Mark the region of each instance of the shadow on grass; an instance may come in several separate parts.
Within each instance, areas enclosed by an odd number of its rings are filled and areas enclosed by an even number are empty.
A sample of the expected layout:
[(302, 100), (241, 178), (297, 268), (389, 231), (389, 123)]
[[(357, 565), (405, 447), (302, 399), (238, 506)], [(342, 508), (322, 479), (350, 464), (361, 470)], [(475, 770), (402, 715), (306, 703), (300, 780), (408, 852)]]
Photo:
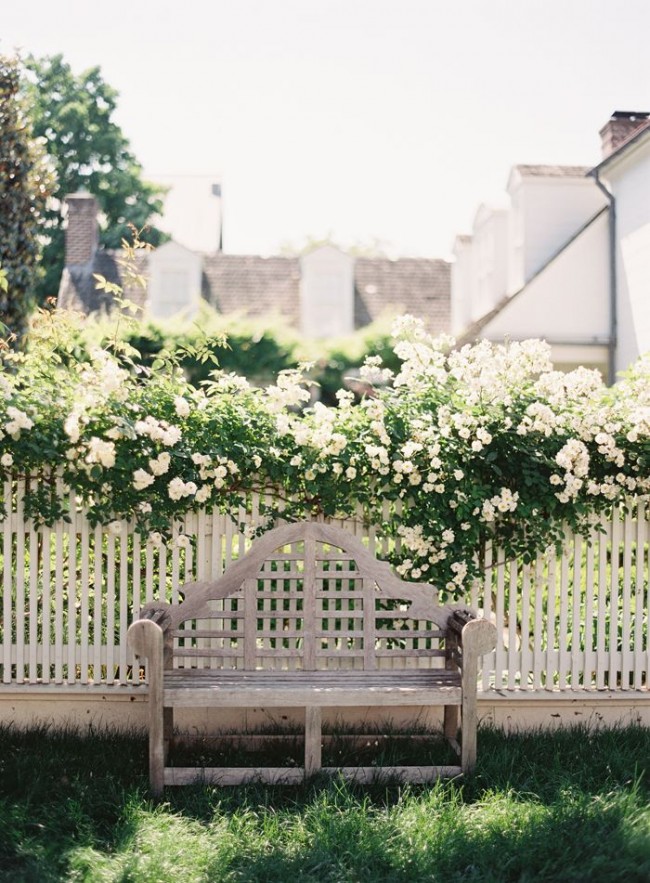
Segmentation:
[(650, 731), (637, 727), (592, 733), (580, 728), (545, 734), (508, 736), (491, 730), (480, 731), (478, 768), (474, 777), (429, 787), (349, 786), (337, 781), (316, 780), (296, 788), (250, 786), (234, 789), (199, 787), (166, 790), (165, 801), (157, 805), (147, 796), (146, 739), (136, 735), (57, 733), (41, 729), (23, 733), (0, 727), (0, 880), (166, 881), (409, 880), (548, 880), (650, 880), (650, 795), (647, 772), (650, 755)]

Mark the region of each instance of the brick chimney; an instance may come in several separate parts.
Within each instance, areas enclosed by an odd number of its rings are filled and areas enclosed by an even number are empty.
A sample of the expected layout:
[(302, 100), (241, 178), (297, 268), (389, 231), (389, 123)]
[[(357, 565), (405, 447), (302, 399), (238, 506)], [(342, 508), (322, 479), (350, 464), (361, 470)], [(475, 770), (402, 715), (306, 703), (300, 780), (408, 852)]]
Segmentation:
[(98, 205), (94, 197), (86, 192), (79, 192), (68, 196), (65, 201), (67, 206), (67, 222), (65, 238), (65, 260), (66, 266), (76, 266), (90, 264), (96, 252), (98, 244), (98, 224), (97, 219)]
[(600, 131), (603, 160), (612, 154), (639, 129), (646, 126), (650, 117), (650, 113), (646, 112), (624, 111), (615, 111), (610, 119)]

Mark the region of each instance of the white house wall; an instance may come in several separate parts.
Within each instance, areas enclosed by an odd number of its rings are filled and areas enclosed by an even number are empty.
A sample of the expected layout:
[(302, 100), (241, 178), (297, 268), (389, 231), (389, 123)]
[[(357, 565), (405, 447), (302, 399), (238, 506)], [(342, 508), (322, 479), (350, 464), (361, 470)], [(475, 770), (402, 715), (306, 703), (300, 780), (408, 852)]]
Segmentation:
[(626, 368), (642, 354), (650, 350), (650, 138), (631, 150), (615, 166), (603, 172), (603, 177), (609, 185), (616, 199), (617, 260), (618, 341), (616, 359), (616, 371)]
[(469, 322), (474, 322), (493, 309), (506, 292), (508, 259), (508, 211), (501, 209), (486, 209), (477, 215), (472, 241), (476, 278), (476, 288), (470, 307)]
[(451, 266), (451, 331), (452, 335), (460, 334), (471, 322), (471, 312), (473, 297), (474, 280), (473, 259), (473, 250), (471, 242), (456, 242), (454, 250), (455, 259)]
[(606, 199), (591, 178), (574, 178), (525, 176), (519, 178), (519, 183), (513, 182), (511, 189), (512, 204), (511, 231), (513, 246), (509, 276), (509, 291), (518, 290), (583, 226), (606, 205)]
[(480, 335), (492, 340), (538, 338), (569, 344), (605, 343), (608, 339), (610, 330), (609, 301), (608, 228), (607, 214), (604, 213), (578, 237), (571, 244), (500, 311), (482, 330)]

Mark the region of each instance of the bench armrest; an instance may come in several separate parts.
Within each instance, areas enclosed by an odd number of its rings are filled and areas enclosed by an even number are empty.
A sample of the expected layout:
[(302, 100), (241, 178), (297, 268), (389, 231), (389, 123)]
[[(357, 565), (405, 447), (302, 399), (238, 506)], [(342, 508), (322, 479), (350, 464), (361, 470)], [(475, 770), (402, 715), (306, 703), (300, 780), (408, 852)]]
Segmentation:
[(487, 619), (480, 619), (469, 609), (457, 609), (449, 617), (447, 628), (455, 642), (459, 644), (463, 651), (463, 655), (470, 653), (479, 657), (496, 648), (497, 638), (496, 626)]
[(145, 658), (153, 663), (159, 657), (162, 663), (164, 641), (163, 630), (152, 618), (136, 620), (129, 628), (127, 634), (127, 641), (137, 658)]

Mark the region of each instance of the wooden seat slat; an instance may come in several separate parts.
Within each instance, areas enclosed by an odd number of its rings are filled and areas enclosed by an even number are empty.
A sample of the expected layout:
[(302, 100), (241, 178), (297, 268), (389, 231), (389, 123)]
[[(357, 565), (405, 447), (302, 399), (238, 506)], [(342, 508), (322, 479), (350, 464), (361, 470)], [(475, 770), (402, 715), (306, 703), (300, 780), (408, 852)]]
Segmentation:
[(259, 685), (272, 688), (278, 684), (297, 685), (301, 684), (328, 685), (337, 684), (346, 685), (356, 683), (360, 685), (372, 686), (393, 685), (403, 686), (431, 684), (461, 685), (460, 673), (443, 669), (410, 670), (402, 671), (338, 671), (334, 670), (298, 671), (267, 670), (251, 671), (240, 670), (186, 669), (179, 669), (170, 670), (165, 677), (165, 689), (173, 689), (177, 684), (195, 681), (201, 686), (210, 687), (224, 683), (245, 687), (251, 685)]

